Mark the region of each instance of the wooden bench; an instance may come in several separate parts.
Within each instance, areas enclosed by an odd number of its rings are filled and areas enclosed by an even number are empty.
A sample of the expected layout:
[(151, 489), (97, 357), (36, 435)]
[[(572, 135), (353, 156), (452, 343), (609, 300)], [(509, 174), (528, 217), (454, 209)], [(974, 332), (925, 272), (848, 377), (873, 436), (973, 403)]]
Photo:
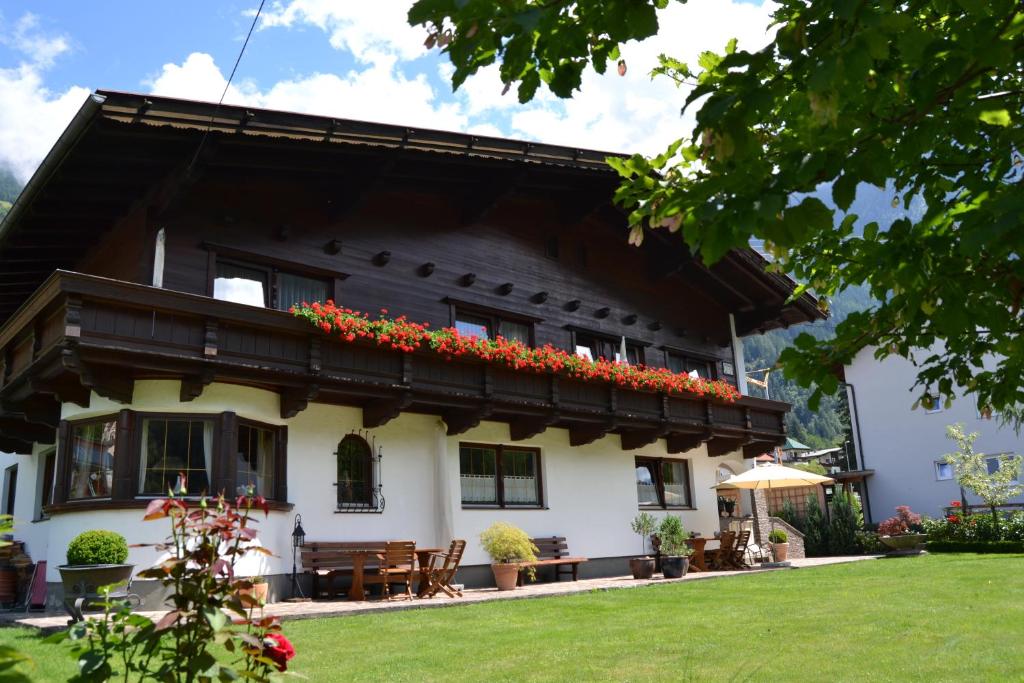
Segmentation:
[[(361, 541), (357, 542), (308, 542), (301, 547), (301, 558), (303, 571), (312, 575), (312, 599), (320, 598), (322, 592), (324, 597), (337, 598), (339, 593), (334, 584), (335, 577), (354, 577), (354, 551), (361, 550), (370, 551), (364, 560), (361, 585), (370, 583), (383, 584), (383, 578), (378, 572), (380, 561), (375, 554), (384, 552), (385, 541)], [(321, 590), (320, 577), (326, 578), (326, 586)]]
[(530, 540), (537, 548), (537, 560), (533, 562), (520, 563), (520, 571), (518, 579), (519, 586), (523, 583), (523, 570), (529, 567), (554, 566), (557, 582), (562, 574), (571, 574), (573, 582), (578, 580), (578, 565), (588, 561), (589, 558), (569, 556), (567, 548), (567, 542), (566, 537), (550, 537), (534, 538)]

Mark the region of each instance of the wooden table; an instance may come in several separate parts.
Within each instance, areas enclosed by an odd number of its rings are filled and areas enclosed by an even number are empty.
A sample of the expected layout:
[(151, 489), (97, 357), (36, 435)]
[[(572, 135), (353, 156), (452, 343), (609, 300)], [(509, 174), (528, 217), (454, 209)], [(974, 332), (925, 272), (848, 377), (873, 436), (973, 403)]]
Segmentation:
[[(366, 601), (366, 596), (364, 586), (364, 569), (367, 558), (380, 554), (380, 549), (359, 549), (355, 548), (339, 551), (352, 555), (353, 573), (352, 584), (347, 594), (349, 600), (356, 601)], [(415, 552), (417, 564), (419, 565), (418, 596), (422, 595), (427, 590), (429, 559), (431, 553), (443, 552), (442, 548), (416, 548)]]
[(423, 597), (429, 586), (429, 578), (428, 571), (431, 554), (444, 552), (443, 548), (421, 548), (417, 547), (415, 551), (419, 570), (417, 597)]
[(693, 537), (685, 541), (694, 551), (690, 559), (689, 570), (692, 571), (702, 572), (707, 571), (705, 560), (705, 546), (708, 539), (703, 537)]

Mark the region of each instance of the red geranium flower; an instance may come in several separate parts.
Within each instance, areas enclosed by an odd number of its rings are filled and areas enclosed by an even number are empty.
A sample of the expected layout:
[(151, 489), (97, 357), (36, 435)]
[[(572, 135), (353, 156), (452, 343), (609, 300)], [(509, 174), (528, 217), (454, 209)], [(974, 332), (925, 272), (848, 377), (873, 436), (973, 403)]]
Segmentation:
[(291, 659), (295, 656), (295, 652), (294, 648), (290, 642), (283, 634), (277, 633), (270, 633), (264, 638), (262, 655), (272, 660), (280, 671), (284, 672), (287, 668), (287, 661)]

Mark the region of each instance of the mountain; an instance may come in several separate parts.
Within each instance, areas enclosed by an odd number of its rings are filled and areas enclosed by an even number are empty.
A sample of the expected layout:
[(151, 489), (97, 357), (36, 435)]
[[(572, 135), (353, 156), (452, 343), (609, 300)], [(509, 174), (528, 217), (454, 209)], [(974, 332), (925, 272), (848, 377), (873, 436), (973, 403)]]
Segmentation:
[(0, 221), (4, 218), (23, 187), (9, 169), (4, 168), (0, 168)]
[[(814, 448), (823, 448), (840, 445), (849, 437), (849, 416), (844, 393), (823, 397), (818, 411), (812, 412), (807, 407), (807, 400), (812, 392), (811, 388), (802, 388), (784, 378), (782, 371), (776, 370), (769, 374), (768, 391), (770, 398), (791, 403), (794, 407), (787, 417), (787, 428), (792, 437)], [(763, 380), (764, 373), (755, 371), (773, 367), (781, 351), (790, 345), (799, 334), (805, 332), (822, 339), (831, 337), (836, 326), (851, 313), (869, 308), (874, 303), (866, 286), (852, 286), (830, 299), (830, 318), (826, 321), (795, 326), (744, 339), (743, 344), (747, 373), (756, 379)], [(862, 183), (848, 212), (859, 216), (854, 225), (854, 233), (860, 235), (864, 226), (871, 222), (877, 222), (881, 230), (887, 230), (896, 219), (907, 217), (914, 221), (920, 217), (924, 210), (923, 200), (916, 196), (907, 210), (901, 202), (894, 206), (895, 188), (891, 183), (884, 189)], [(833, 209), (830, 185), (822, 185), (813, 194)], [(749, 385), (750, 394), (764, 397), (764, 389)], [(834, 220), (838, 226), (846, 214), (838, 211)]]

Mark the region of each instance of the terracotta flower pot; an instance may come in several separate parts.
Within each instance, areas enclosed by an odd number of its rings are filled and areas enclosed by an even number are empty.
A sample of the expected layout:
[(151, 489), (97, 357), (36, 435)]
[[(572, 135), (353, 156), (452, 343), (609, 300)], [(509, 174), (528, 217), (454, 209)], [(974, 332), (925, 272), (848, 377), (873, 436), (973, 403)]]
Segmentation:
[(491, 564), (497, 587), (499, 591), (514, 590), (517, 586), (519, 570), (519, 564), (496, 564)]
[(629, 560), (630, 569), (634, 579), (648, 579), (652, 578), (655, 568), (655, 559), (651, 557), (643, 557), (639, 558), (633, 558)]
[(787, 561), (789, 544), (787, 543), (771, 543), (775, 562), (783, 562)]
[(661, 559), (662, 570), (663, 576), (667, 579), (681, 578), (687, 574), (689, 562), (689, 558), (685, 556), (666, 556)]
[(259, 583), (254, 583), (252, 589), (240, 589), (238, 593), (252, 596), (263, 604), (268, 603), (269, 585), (266, 581)]

